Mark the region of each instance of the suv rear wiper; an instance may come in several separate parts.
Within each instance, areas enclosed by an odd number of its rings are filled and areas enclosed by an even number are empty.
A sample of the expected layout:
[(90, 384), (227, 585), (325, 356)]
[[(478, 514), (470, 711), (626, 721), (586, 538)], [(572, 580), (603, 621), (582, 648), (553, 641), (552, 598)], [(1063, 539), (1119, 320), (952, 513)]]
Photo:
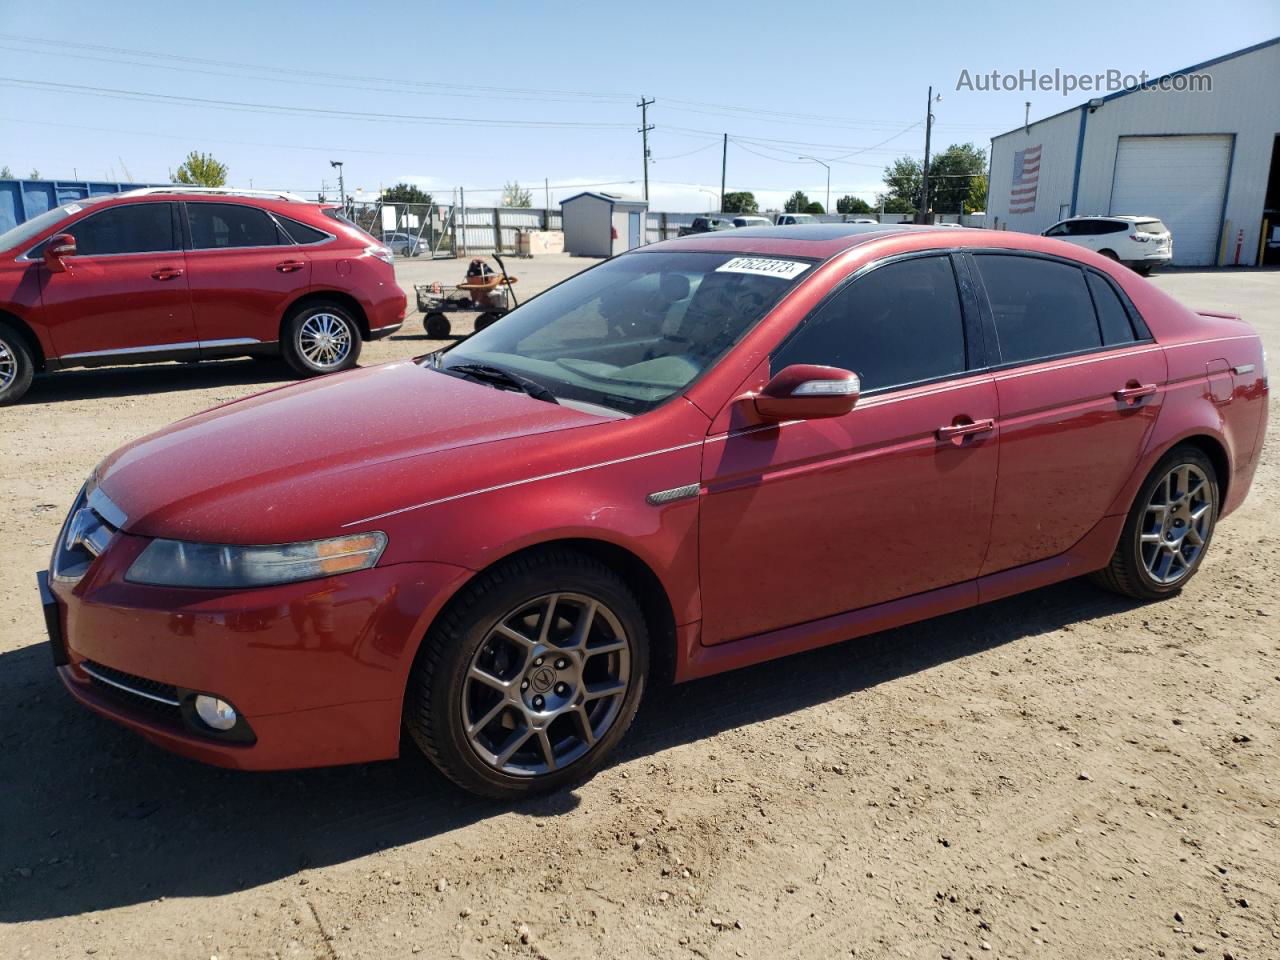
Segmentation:
[(560, 402), (547, 387), (535, 381), (499, 367), (475, 363), (462, 363), (440, 368), (446, 372), (457, 372), (484, 381), (495, 384), (503, 384), (521, 391), (536, 399), (556, 404)]

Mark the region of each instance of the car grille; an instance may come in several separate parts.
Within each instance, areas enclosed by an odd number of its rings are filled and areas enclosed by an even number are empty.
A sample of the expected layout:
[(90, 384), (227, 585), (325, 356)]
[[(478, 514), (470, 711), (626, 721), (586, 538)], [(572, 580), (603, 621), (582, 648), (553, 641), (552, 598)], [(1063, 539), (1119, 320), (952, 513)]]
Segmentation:
[(181, 724), (180, 694), (175, 686), (135, 675), (85, 659), (79, 666), (92, 679), (95, 689), (107, 698), (122, 705), (159, 717), (167, 718), (176, 724)]

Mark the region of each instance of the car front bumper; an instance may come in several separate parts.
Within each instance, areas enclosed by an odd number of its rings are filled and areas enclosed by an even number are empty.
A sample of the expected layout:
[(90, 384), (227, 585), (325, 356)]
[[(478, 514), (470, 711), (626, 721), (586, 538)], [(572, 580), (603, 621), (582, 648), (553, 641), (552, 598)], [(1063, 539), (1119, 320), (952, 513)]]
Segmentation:
[[(470, 573), (459, 567), (434, 563), (398, 564), (320, 580), (239, 591), (177, 589), (129, 584), (122, 575), (146, 541), (123, 534), (78, 583), (56, 582), (41, 574), (41, 591), (56, 669), (65, 687), (81, 704), (132, 729), (163, 748), (215, 765), (244, 769), (284, 769), (370, 761), (394, 757), (398, 751), (403, 693), (419, 642), (437, 610)], [(232, 704), (243, 721), (225, 735), (208, 728), (197, 718), (191, 705), (197, 692), (216, 696)]]

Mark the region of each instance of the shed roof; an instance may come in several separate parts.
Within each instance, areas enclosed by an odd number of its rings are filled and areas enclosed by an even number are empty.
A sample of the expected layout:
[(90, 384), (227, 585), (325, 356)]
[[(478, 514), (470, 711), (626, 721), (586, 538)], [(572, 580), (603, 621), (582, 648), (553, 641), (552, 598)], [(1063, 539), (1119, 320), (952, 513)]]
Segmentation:
[(584, 197), (590, 197), (606, 201), (612, 204), (624, 204), (647, 205), (647, 201), (638, 198), (598, 191), (584, 191), (559, 201), (562, 207), (565, 203)]

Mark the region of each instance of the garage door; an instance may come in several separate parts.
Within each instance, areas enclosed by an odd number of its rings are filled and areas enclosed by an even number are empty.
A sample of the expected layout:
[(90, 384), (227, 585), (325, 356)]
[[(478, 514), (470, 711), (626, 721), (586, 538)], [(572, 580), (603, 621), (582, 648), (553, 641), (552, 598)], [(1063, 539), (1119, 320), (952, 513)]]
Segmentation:
[(1168, 226), (1173, 238), (1174, 263), (1186, 265), (1213, 265), (1216, 261), (1232, 143), (1231, 136), (1179, 136), (1145, 137), (1120, 137), (1116, 159), (1110, 210), (1111, 215), (1148, 215), (1158, 218)]

